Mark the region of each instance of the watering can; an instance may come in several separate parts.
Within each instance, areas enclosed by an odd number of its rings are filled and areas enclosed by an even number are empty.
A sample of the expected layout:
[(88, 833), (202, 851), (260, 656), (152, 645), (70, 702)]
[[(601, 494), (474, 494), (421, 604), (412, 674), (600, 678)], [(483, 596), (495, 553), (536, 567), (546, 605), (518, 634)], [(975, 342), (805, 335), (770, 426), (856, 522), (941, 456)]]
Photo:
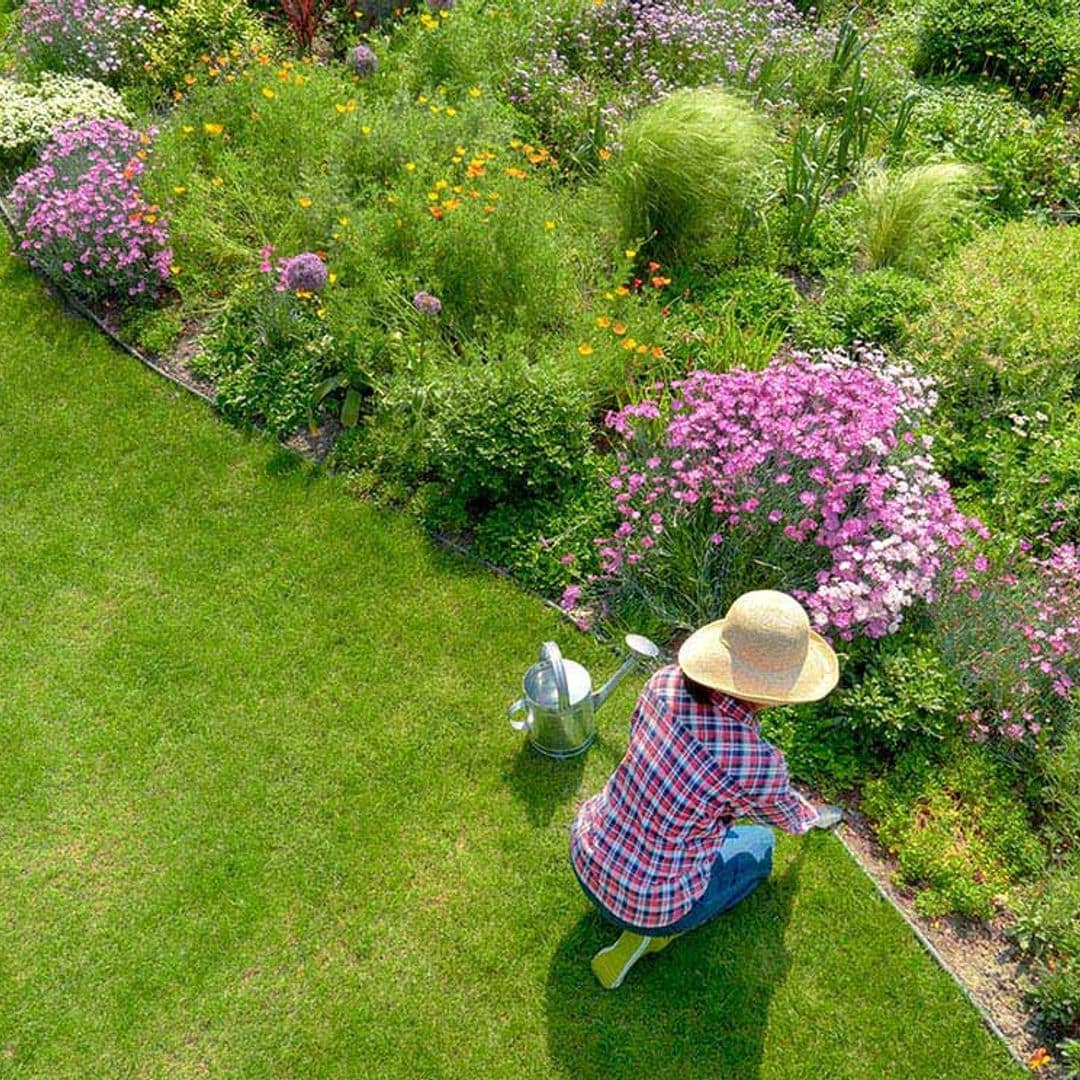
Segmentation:
[[(607, 699), (621, 680), (643, 660), (656, 658), (660, 653), (659, 647), (643, 635), (628, 634), (624, 640), (631, 653), (600, 690), (594, 694), (590, 674), (580, 663), (564, 659), (555, 642), (545, 642), (541, 648), (539, 661), (529, 668), (523, 679), (524, 696), (509, 707), (510, 725), (516, 730), (525, 732), (534, 749), (543, 755), (558, 759), (567, 759), (584, 753), (594, 740), (596, 732), (594, 713)], [(526, 713), (524, 717), (513, 719), (520, 712)]]

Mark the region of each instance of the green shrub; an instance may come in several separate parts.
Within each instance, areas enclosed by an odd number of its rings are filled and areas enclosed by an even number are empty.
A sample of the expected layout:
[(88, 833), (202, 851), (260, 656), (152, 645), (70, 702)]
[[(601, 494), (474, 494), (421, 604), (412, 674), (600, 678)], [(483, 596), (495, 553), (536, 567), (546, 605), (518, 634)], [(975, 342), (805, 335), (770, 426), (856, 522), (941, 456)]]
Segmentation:
[(979, 174), (973, 167), (954, 162), (917, 166), (901, 172), (876, 171), (867, 176), (860, 186), (862, 206), (862, 251), (870, 269), (888, 266), (915, 274), (925, 274), (943, 250), (950, 234), (972, 208), (972, 194)]
[(1061, 95), (1080, 61), (1080, 13), (1074, 0), (928, 0), (920, 27), (918, 67), (925, 72), (958, 72), (995, 77), (1033, 95)]
[(1080, 958), (1080, 863), (1056, 871), (1022, 896), (1015, 907), (1016, 922), (1010, 934), (1022, 949), (1033, 956), (1042, 959), (1055, 956)]
[(867, 669), (852, 687), (836, 695), (830, 711), (869, 748), (893, 752), (927, 738), (940, 740), (957, 732), (959, 715), (965, 704), (965, 695), (949, 666), (932, 647), (909, 635), (897, 635), (881, 645)]
[[(1047, 782), (1046, 797), (1049, 819), (1062, 842), (1076, 846), (1080, 837), (1080, 724), (1075, 714), (1060, 746), (1044, 755), (1041, 762), (1043, 772)], [(1076, 885), (1078, 910), (1080, 910), (1080, 879)], [(1080, 957), (1080, 939), (1071, 952)]]
[(1005, 771), (978, 744), (952, 742), (939, 758), (918, 747), (900, 755), (890, 773), (865, 785), (862, 808), (876, 828), (880, 842), (898, 859), (898, 880), (919, 890), (914, 905), (921, 915), (938, 916), (953, 913), (975, 918), (987, 918), (1012, 884), (1038, 872), (1044, 863), (1044, 853), (1030, 826), (1023, 802), (1011, 791)]
[(164, 28), (150, 43), (150, 81), (160, 90), (170, 90), (183, 86), (184, 77), (206, 67), (202, 57), (216, 58), (222, 55), (270, 52), (274, 51), (274, 42), (264, 23), (243, 0), (177, 0), (175, 6), (168, 7), (163, 13)]
[(216, 405), (232, 421), (245, 426), (261, 424), (274, 434), (285, 435), (302, 426), (313, 415), (315, 387), (333, 366), (334, 341), (319, 314), (319, 299), (304, 300), (287, 293), (275, 293), (268, 282), (262, 281), (236, 292), (213, 328), (205, 351), (194, 364), (198, 372), (216, 380)]
[(759, 718), (763, 735), (783, 751), (792, 777), (819, 790), (827, 798), (835, 798), (853, 788), (869, 774), (874, 762), (866, 756), (864, 742), (832, 711), (820, 704), (790, 708), (771, 708), (762, 712)]
[(980, 234), (947, 262), (930, 294), (930, 305), (913, 338), (913, 343), (958, 406), (967, 405), (980, 412), (995, 408), (1015, 409), (1067, 399), (1075, 380), (1075, 367), (1080, 348), (1080, 230), (1024, 222)]
[(550, 496), (589, 470), (590, 444), (587, 398), (576, 380), (549, 367), (533, 369), (513, 358), (457, 372), (439, 403), (428, 434), (428, 450), (432, 467), (458, 502), (480, 508)]
[(799, 315), (797, 337), (810, 347), (843, 347), (858, 341), (892, 346), (904, 340), (911, 326), (927, 305), (927, 285), (910, 275), (889, 267), (860, 273), (841, 270), (826, 272), (824, 292), (817, 303), (805, 305)]
[(594, 537), (614, 527), (611, 503), (598, 462), (583, 479), (551, 495), (523, 504), (508, 504), (494, 508), (475, 524), (472, 547), (480, 557), (511, 572), (518, 581), (526, 587), (547, 596), (556, 597), (575, 575), (594, 572), (599, 565)]
[(1080, 132), (1057, 114), (1034, 113), (1002, 86), (974, 85), (921, 86), (914, 100), (908, 132), (908, 155), (922, 158), (945, 156), (980, 166), (985, 176), (990, 204), (1002, 214), (1016, 218), (1034, 206), (1055, 208), (1076, 202), (1080, 195)]
[(650, 249), (668, 256), (686, 253), (691, 246), (721, 236), (732, 245), (750, 206), (755, 202), (756, 180), (772, 155), (767, 124), (752, 109), (727, 93), (712, 88), (678, 92), (641, 111), (622, 133), (623, 149), (609, 179), (623, 243), (649, 243)]

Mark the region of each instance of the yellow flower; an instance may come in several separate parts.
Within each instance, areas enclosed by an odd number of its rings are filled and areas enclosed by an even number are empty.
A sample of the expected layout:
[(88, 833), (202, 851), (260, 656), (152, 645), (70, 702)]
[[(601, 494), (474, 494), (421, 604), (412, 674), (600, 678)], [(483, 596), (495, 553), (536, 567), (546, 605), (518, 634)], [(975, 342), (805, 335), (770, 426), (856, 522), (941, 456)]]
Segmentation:
[(435, 191), (440, 191), (445, 189), (449, 187), (449, 182), (444, 179), (440, 179), (435, 182), (434, 187)]
[(223, 124), (217, 123), (208, 123), (203, 123), (203, 130), (206, 135), (213, 137), (215, 137), (222, 134), (224, 130)]
[(175, 276), (180, 274), (182, 270), (181, 266), (177, 264), (170, 264), (170, 273)]
[(611, 325), (611, 321), (610, 317), (604, 316), (599, 316), (596, 320), (596, 324), (598, 328), (605, 329)]
[(625, 337), (621, 343), (623, 348), (629, 351), (634, 349), (637, 343), (633, 337)]
[(602, 148), (598, 153), (600, 160), (604, 161), (608, 160), (611, 156), (611, 150), (607, 148)]
[(445, 110), (445, 114), (449, 117), (453, 117), (457, 114), (457, 110), (451, 106), (447, 106)]
[(609, 301), (614, 300), (614, 294), (610, 291), (604, 292), (604, 298)]
[(185, 194), (187, 190), (186, 186), (178, 185), (173, 186), (173, 193), (178, 196)]
[(625, 257), (628, 259), (632, 259), (636, 257), (637, 252), (633, 249), (626, 249), (624, 252)]
[(336, 284), (338, 280), (338, 274), (331, 271), (328, 276), (328, 281), (330, 285)]
[(469, 89), (468, 93), (469, 97), (474, 99), (478, 98), (482, 96), (482, 89), (478, 86), (474, 86)]
[(312, 207), (312, 200), (310, 197), (302, 196), (297, 199), (298, 205), (302, 208), (306, 209)]
[(268, 100), (274, 99), (277, 95), (275, 91), (269, 87), (261, 87), (261, 95)]
[(220, 188), (224, 184), (223, 178), (219, 176), (215, 176), (210, 182), (212, 186), (216, 188)]
[(545, 223), (545, 229), (549, 231), (554, 230), (556, 226), (556, 222), (548, 219)]
[(189, 74), (184, 77), (184, 82), (187, 86), (191, 86), (195, 84), (196, 80), (195, 76)]
[(516, 139), (512, 139), (509, 143), (509, 148), (514, 149), (519, 149), (522, 145), (521, 141)]
[(372, 131), (372, 127), (369, 125), (362, 125), (361, 130), (361, 134), (366, 137), (370, 135)]
[(639, 344), (636, 348), (636, 353), (643, 355), (649, 351), (647, 345), (643, 344)]
[(414, 172), (416, 167), (414, 163), (410, 161), (405, 163), (404, 167), (407, 172)]
[(509, 167), (505, 169), (505, 174), (509, 177), (516, 179), (522, 179), (528, 175), (525, 171), (515, 167)]
[(620, 297), (624, 297), (628, 295), (630, 290), (625, 286), (618, 286), (615, 290), (615, 294)]
[(212, 77), (217, 77), (220, 73), (220, 69), (216, 67), (209, 67), (208, 70), (208, 74)]
[(580, 343), (577, 352), (582, 356), (586, 357), (592, 355), (594, 349), (587, 343)]
[(418, 104), (422, 105), (427, 104), (429, 100), (426, 95), (420, 95), (417, 99)]
[(187, 135), (193, 133), (195, 129), (193, 125), (183, 125), (181, 129), (183, 134)]
[(350, 221), (349, 217), (345, 216), (341, 216), (338, 220), (340, 225), (344, 227), (348, 225)]
[(453, 164), (459, 164), (462, 162), (463, 158), (459, 155), (455, 155), (451, 160)]

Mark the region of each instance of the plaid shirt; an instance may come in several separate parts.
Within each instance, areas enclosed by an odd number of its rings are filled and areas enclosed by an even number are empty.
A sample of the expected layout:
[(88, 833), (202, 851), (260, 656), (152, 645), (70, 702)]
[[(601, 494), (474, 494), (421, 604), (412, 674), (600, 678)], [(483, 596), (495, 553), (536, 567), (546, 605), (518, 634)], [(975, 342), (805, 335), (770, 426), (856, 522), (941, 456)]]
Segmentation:
[(601, 792), (581, 806), (572, 828), (571, 857), (579, 877), (612, 914), (635, 927), (662, 928), (683, 916), (706, 889), (711, 869), (732, 822), (746, 817), (794, 833), (806, 832), (816, 821), (817, 812), (790, 788), (784, 756), (760, 736), (753, 711), (739, 700), (714, 692), (707, 704), (699, 704), (688, 691), (679, 668), (669, 664), (651, 677), (639, 698), (631, 720), (630, 743), (625, 756)]

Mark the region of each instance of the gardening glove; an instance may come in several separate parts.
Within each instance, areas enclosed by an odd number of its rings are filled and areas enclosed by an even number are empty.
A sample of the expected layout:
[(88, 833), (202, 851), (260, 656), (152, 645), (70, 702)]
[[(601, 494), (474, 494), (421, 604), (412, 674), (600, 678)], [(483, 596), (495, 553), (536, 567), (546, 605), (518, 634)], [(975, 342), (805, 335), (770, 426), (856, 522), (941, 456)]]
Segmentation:
[(840, 807), (832, 805), (817, 806), (817, 812), (818, 816), (813, 827), (823, 829), (830, 829), (837, 825), (843, 818), (843, 812)]

